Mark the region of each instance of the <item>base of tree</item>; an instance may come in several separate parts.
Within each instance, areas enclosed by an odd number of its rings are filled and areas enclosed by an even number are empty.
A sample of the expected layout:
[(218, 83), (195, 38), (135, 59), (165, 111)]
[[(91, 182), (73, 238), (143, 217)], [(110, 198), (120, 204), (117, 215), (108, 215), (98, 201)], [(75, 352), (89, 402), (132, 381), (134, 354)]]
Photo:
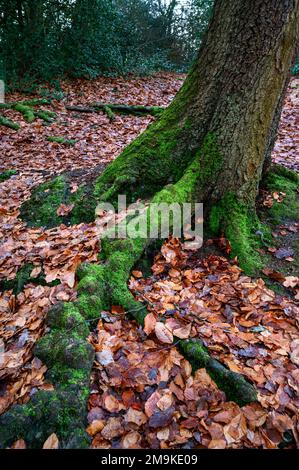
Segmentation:
[[(147, 312), (146, 306), (135, 300), (127, 285), (131, 271), (140, 260), (147, 258), (151, 241), (145, 238), (139, 239), (112, 240), (106, 237), (102, 241), (102, 265), (82, 264), (78, 269), (78, 299), (73, 303), (67, 303), (56, 306), (48, 313), (47, 323), (52, 330), (37, 343), (35, 354), (48, 365), (47, 379), (56, 386), (52, 392), (38, 391), (26, 405), (15, 405), (0, 418), (0, 440), (2, 448), (8, 446), (14, 441), (25, 436), (29, 447), (40, 447), (51, 433), (56, 432), (63, 448), (88, 448), (90, 440), (85, 431), (86, 406), (89, 393), (89, 380), (95, 352), (86, 340), (91, 325), (98, 320), (99, 312), (108, 309), (113, 305), (122, 305), (128, 315), (142, 325)], [(244, 206), (239, 204), (233, 196), (229, 196), (226, 200), (211, 210), (209, 220), (209, 229), (217, 233), (223, 230), (227, 234), (232, 245), (232, 256), (239, 255), (240, 262), (247, 271), (257, 270), (262, 266), (256, 248), (270, 236), (270, 230), (260, 223), (256, 214), (248, 212)], [(243, 376), (232, 372), (209, 355), (208, 350), (197, 340), (179, 340), (178, 346), (183, 355), (190, 361), (194, 369), (204, 367), (221, 390), (225, 392), (228, 400), (233, 400), (241, 406), (256, 400), (256, 392), (253, 386), (245, 380)], [(276, 220), (298, 213), (298, 175), (283, 168), (274, 166), (265, 178), (262, 186), (271, 191), (283, 190), (286, 195), (281, 203), (275, 202), (267, 215)], [(57, 207), (64, 202), (68, 180), (64, 175), (59, 177), (37, 189), (27, 207), (34, 201), (34, 220), (48, 213), (53, 214), (53, 198)], [(188, 188), (192, 188), (192, 181), (197, 175), (191, 168), (177, 184), (163, 188), (153, 199), (157, 201), (181, 202), (189, 199)], [(78, 218), (77, 222), (86, 221), (86, 212), (82, 211), (82, 218)], [(262, 238), (256, 234), (257, 230), (265, 235)], [(50, 186), (52, 193), (44, 192)], [(225, 204), (229, 204), (229, 211), (225, 209)]]

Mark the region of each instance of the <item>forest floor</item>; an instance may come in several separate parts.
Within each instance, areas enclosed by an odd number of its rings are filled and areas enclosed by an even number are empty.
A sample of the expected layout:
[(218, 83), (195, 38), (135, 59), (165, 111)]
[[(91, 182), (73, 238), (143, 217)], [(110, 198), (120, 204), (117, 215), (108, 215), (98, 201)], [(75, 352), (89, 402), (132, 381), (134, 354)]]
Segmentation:
[[(97, 352), (91, 379), (91, 390), (87, 413), (88, 431), (94, 448), (193, 448), (197, 447), (220, 448), (270, 448), (299, 446), (299, 417), (298, 412), (299, 354), (298, 317), (299, 282), (296, 260), (290, 244), (298, 239), (299, 224), (289, 221), (275, 228), (276, 243), (266, 253), (272, 260), (265, 268), (265, 275), (274, 276), (286, 295), (279, 295), (267, 287), (264, 279), (252, 279), (246, 276), (235, 262), (228, 261), (225, 252), (219, 252), (219, 241), (208, 242), (210, 254), (203, 258), (199, 253), (189, 251), (176, 239), (168, 239), (156, 257), (149, 278), (139, 270), (133, 271), (129, 286), (134, 295), (149, 307), (144, 330), (133, 321), (127, 320), (120, 306), (114, 306), (110, 312), (99, 312), (99, 322), (89, 339)], [(0, 173), (6, 170), (16, 170), (16, 174), (0, 184), (0, 336), (5, 343), (5, 352), (0, 363), (0, 415), (15, 403), (26, 403), (38, 389), (52, 390), (54, 386), (45, 381), (46, 366), (33, 353), (34, 344), (45, 332), (45, 316), (50, 306), (60, 301), (73, 301), (76, 297), (76, 269), (82, 261), (98, 263), (99, 241), (94, 223), (48, 229), (27, 227), (19, 217), (19, 208), (37, 185), (62, 172), (73, 171), (73, 191), (77, 190), (82, 178), (95, 171), (102, 171), (154, 118), (150, 116), (117, 115), (112, 123), (105, 113), (84, 114), (68, 111), (65, 104), (85, 106), (96, 101), (166, 107), (182, 84), (184, 76), (172, 74), (159, 74), (153, 77), (125, 79), (100, 78), (92, 81), (79, 80), (62, 82), (63, 96), (44, 108), (55, 112), (57, 116), (53, 123), (47, 124), (39, 119), (29, 124), (15, 110), (4, 110), (5, 116), (22, 125), (19, 132), (0, 126), (1, 152)], [(191, 365), (178, 351), (173, 343), (173, 335), (180, 338), (199, 337), (209, 349), (210, 353), (234, 371), (243, 374), (258, 389), (258, 402), (241, 407), (227, 400), (203, 368), (192, 375)], [(273, 154), (273, 161), (299, 172), (299, 79), (292, 79), (286, 98), (277, 141)], [(14, 279), (24, 266), (29, 267), (31, 280), (44, 273), (45, 283), (26, 283), (14, 291), (6, 281)], [(284, 194), (263, 194), (264, 209)], [(77, 142), (68, 145), (47, 141), (48, 136), (58, 136)], [(6, 97), (7, 101), (19, 101), (32, 98), (19, 92)], [(59, 446), (56, 436), (51, 435), (44, 447)], [(19, 449), (27, 445), (22, 439), (13, 445)], [(277, 277), (278, 270), (284, 273)]]

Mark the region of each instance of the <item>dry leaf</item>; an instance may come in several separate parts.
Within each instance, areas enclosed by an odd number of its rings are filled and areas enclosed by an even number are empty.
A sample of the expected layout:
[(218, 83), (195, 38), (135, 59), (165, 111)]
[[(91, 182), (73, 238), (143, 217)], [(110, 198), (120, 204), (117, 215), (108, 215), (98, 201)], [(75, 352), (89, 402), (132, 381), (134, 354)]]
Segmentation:
[(48, 437), (43, 446), (43, 449), (58, 449), (59, 447), (59, 442), (58, 438), (55, 433), (53, 433)]

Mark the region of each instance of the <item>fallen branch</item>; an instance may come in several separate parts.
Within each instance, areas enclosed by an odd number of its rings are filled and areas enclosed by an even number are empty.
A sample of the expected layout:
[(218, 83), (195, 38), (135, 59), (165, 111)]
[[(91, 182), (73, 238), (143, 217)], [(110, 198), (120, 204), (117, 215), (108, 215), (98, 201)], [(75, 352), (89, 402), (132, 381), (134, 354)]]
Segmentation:
[[(11, 109), (20, 112), (27, 123), (32, 123), (37, 117), (47, 122), (51, 122), (57, 116), (53, 112), (46, 110), (39, 111), (34, 109), (35, 106), (43, 105), (47, 105), (51, 103), (51, 101), (43, 99), (33, 99), (19, 102), (5, 103), (0, 103), (0, 109)], [(17, 130), (20, 128), (20, 125), (8, 119), (1, 115), (0, 118), (0, 125), (1, 125)]]
[(0, 115), (0, 125), (4, 126), (17, 131), (18, 130), (20, 129), (20, 125), (14, 122), (7, 118), (6, 118), (2, 115)]
[(95, 102), (92, 106), (96, 109), (102, 109), (109, 108), (114, 111), (119, 112), (126, 114), (136, 114), (134, 115), (150, 114), (155, 116), (159, 114), (163, 111), (164, 111), (164, 108), (155, 106), (130, 105), (111, 103), (107, 103)]
[(115, 118), (115, 111), (123, 114), (140, 115), (149, 115), (157, 116), (163, 112), (165, 108), (154, 106), (130, 105), (110, 103), (100, 103), (96, 102), (91, 104), (90, 107), (74, 105), (66, 105), (66, 109), (70, 111), (85, 113), (93, 113), (101, 111), (105, 112), (112, 122)]

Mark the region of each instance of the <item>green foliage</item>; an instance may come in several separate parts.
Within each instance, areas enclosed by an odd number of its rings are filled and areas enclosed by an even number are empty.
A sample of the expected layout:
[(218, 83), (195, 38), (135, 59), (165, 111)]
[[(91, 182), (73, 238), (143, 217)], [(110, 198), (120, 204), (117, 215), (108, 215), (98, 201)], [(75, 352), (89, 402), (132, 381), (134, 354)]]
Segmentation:
[(153, 0), (0, 0), (0, 12), (1, 16), (0, 29), (1, 46), (0, 59), (0, 79), (4, 78), (10, 87), (34, 89), (40, 80), (48, 81), (51, 89), (44, 88), (42, 92), (47, 97), (62, 99), (64, 95), (57, 81), (53, 80), (66, 74), (73, 77), (83, 77), (92, 78), (100, 74), (124, 74), (130, 72), (137, 74), (145, 74), (160, 70), (186, 70), (192, 61), (210, 17), (213, 0), (188, 0), (182, 4), (177, 0), (162, 2)]

